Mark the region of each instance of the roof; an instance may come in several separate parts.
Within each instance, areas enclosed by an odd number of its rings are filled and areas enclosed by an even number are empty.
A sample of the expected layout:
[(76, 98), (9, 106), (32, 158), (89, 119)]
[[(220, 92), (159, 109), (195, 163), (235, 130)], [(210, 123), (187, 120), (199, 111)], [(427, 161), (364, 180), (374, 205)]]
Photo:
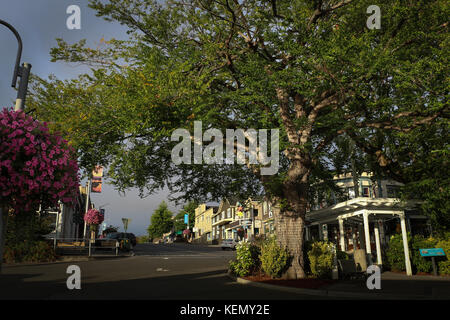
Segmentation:
[(306, 214), (306, 220), (312, 223), (317, 222), (324, 222), (333, 220), (337, 220), (339, 216), (346, 214), (350, 214), (364, 209), (369, 210), (377, 214), (396, 214), (399, 212), (410, 209), (416, 208), (419, 202), (415, 200), (411, 200), (406, 202), (396, 198), (376, 198), (358, 197), (329, 207), (317, 210), (311, 211)]

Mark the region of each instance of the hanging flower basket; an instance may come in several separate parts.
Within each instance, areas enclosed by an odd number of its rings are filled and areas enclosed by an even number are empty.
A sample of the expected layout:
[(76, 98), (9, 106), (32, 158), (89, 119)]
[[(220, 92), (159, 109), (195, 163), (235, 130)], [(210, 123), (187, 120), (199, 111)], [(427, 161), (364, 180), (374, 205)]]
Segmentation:
[(92, 225), (96, 225), (98, 228), (98, 225), (102, 223), (104, 220), (104, 216), (99, 210), (93, 209), (91, 209), (87, 211), (84, 217), (84, 221), (89, 225), (90, 225), (92, 229)]
[(22, 111), (16, 111), (6, 108), (0, 112), (0, 198), (1, 204), (12, 208), (16, 212), (32, 210), (40, 204), (44, 207), (51, 207), (57, 205), (58, 201), (67, 204), (73, 204), (79, 192), (78, 188), (79, 184), (78, 169), (75, 152), (61, 136), (49, 132), (47, 125), (34, 119)]

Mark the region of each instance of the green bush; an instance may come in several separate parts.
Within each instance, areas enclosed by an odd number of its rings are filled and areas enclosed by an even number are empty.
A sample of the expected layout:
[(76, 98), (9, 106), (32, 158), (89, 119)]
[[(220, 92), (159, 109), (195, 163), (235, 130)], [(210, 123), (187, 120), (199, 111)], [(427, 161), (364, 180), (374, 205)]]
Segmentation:
[[(392, 236), (391, 235), (386, 252), (387, 263), (390, 269), (397, 271), (406, 271), (405, 260), (403, 242), (401, 234), (397, 234)], [(411, 250), (412, 245), (411, 244), (411, 236), (409, 232), (407, 235), (408, 245), (410, 249), (410, 257), (412, 257)]]
[(145, 236), (140, 236), (135, 239), (138, 241), (135, 241), (139, 244), (146, 243), (150, 242), (150, 240), (149, 236), (143, 235)]
[(349, 260), (350, 258), (350, 257), (347, 253), (343, 251), (337, 250), (336, 254), (337, 258), (337, 259), (342, 260)]
[(327, 242), (319, 242), (313, 242), (311, 249), (308, 253), (308, 257), (310, 262), (311, 271), (313, 275), (319, 278), (331, 278), (331, 273), (333, 266), (334, 255), (331, 244)]
[(442, 275), (450, 275), (450, 233), (447, 233), (442, 240), (439, 240), (436, 245), (437, 248), (443, 248), (444, 251), (446, 256), (444, 260), (438, 262), (438, 266), (439, 274)]
[(229, 270), (234, 274), (239, 277), (246, 276), (253, 272), (253, 271), (257, 270), (260, 264), (258, 257), (259, 253), (259, 248), (256, 246), (247, 242), (240, 242), (236, 247), (236, 260), (230, 262), (229, 266)]
[(24, 242), (11, 245), (5, 247), (4, 256), (4, 261), (7, 263), (34, 262), (50, 262), (56, 260), (56, 256), (52, 247), (48, 243), (44, 241), (40, 241), (32, 242), (24, 241)]
[(450, 275), (450, 260), (445, 260), (447, 261), (440, 261), (438, 264), (439, 274), (442, 275)]
[(287, 250), (280, 247), (276, 241), (275, 237), (271, 237), (264, 242), (261, 247), (261, 252), (260, 256), (261, 266), (262, 269), (265, 274), (270, 276), (273, 278), (280, 277), (282, 273), (286, 268), (288, 264), (290, 255)]
[(437, 245), (437, 240), (433, 238), (425, 238), (421, 235), (415, 235), (412, 240), (412, 252), (411, 261), (415, 272), (424, 272), (428, 273), (432, 271), (432, 263), (430, 258), (421, 257), (419, 249), (429, 248), (433, 248)]

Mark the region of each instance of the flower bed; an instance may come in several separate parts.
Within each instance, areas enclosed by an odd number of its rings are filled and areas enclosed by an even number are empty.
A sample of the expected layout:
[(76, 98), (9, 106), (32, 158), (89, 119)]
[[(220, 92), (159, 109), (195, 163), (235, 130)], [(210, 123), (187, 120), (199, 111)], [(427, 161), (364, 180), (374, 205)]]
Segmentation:
[(292, 280), (276, 279), (272, 279), (271, 277), (263, 275), (253, 275), (247, 276), (242, 278), (251, 281), (264, 283), (283, 286), (289, 287), (311, 289), (322, 289), (328, 286), (337, 282), (336, 280), (328, 280), (312, 278), (298, 279)]

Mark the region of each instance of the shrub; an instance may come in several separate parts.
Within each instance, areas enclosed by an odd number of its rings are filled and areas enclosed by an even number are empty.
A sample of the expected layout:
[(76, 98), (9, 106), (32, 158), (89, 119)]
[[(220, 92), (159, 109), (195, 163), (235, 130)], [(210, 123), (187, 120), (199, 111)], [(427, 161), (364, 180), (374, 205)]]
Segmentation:
[(260, 263), (258, 257), (259, 253), (259, 249), (258, 247), (247, 242), (240, 242), (236, 247), (236, 260), (230, 262), (229, 267), (230, 271), (234, 274), (240, 277), (248, 275), (257, 269), (258, 269)]
[(439, 274), (442, 275), (450, 275), (450, 233), (447, 233), (444, 238), (444, 239), (438, 241), (436, 245), (437, 248), (443, 248), (444, 251), (446, 255), (445, 260), (441, 261), (438, 262), (438, 266)]
[(145, 236), (140, 236), (136, 238), (137, 242), (137, 243), (141, 244), (142, 243), (146, 243), (151, 242), (149, 236), (147, 236), (143, 235)]
[(333, 266), (334, 255), (331, 244), (327, 242), (320, 242), (320, 241), (312, 244), (311, 250), (308, 252), (308, 256), (310, 263), (311, 271), (313, 275), (319, 278), (331, 278), (331, 273)]
[(4, 257), (4, 261), (7, 263), (32, 262), (50, 262), (56, 260), (56, 256), (52, 247), (45, 241), (41, 241), (31, 242), (26, 241), (24, 242), (5, 247)]
[(338, 250), (336, 253), (337, 259), (342, 260), (349, 260), (350, 257), (346, 252)]
[(425, 238), (421, 235), (415, 235), (412, 240), (412, 251), (411, 261), (414, 268), (416, 272), (424, 272), (428, 273), (432, 271), (432, 263), (430, 258), (421, 257), (419, 249), (428, 248), (433, 248), (437, 245), (437, 240), (433, 238)]
[(273, 238), (268, 239), (262, 244), (260, 257), (261, 263), (261, 267), (264, 273), (274, 278), (276, 277), (280, 277), (282, 273), (286, 268), (288, 264), (290, 255), (287, 250), (280, 247), (277, 242), (275, 237), (271, 237)]
[(441, 275), (450, 275), (450, 260), (445, 260), (447, 261), (441, 261), (438, 263), (439, 273)]
[[(386, 255), (388, 266), (393, 270), (400, 271), (404, 271), (406, 270), (404, 254), (404, 250), (402, 236), (401, 234), (393, 235), (389, 241), (387, 250), (386, 251)], [(408, 245), (411, 249), (411, 236), (409, 232), (407, 236), (408, 241)], [(410, 257), (412, 257), (411, 250), (409, 251)]]

